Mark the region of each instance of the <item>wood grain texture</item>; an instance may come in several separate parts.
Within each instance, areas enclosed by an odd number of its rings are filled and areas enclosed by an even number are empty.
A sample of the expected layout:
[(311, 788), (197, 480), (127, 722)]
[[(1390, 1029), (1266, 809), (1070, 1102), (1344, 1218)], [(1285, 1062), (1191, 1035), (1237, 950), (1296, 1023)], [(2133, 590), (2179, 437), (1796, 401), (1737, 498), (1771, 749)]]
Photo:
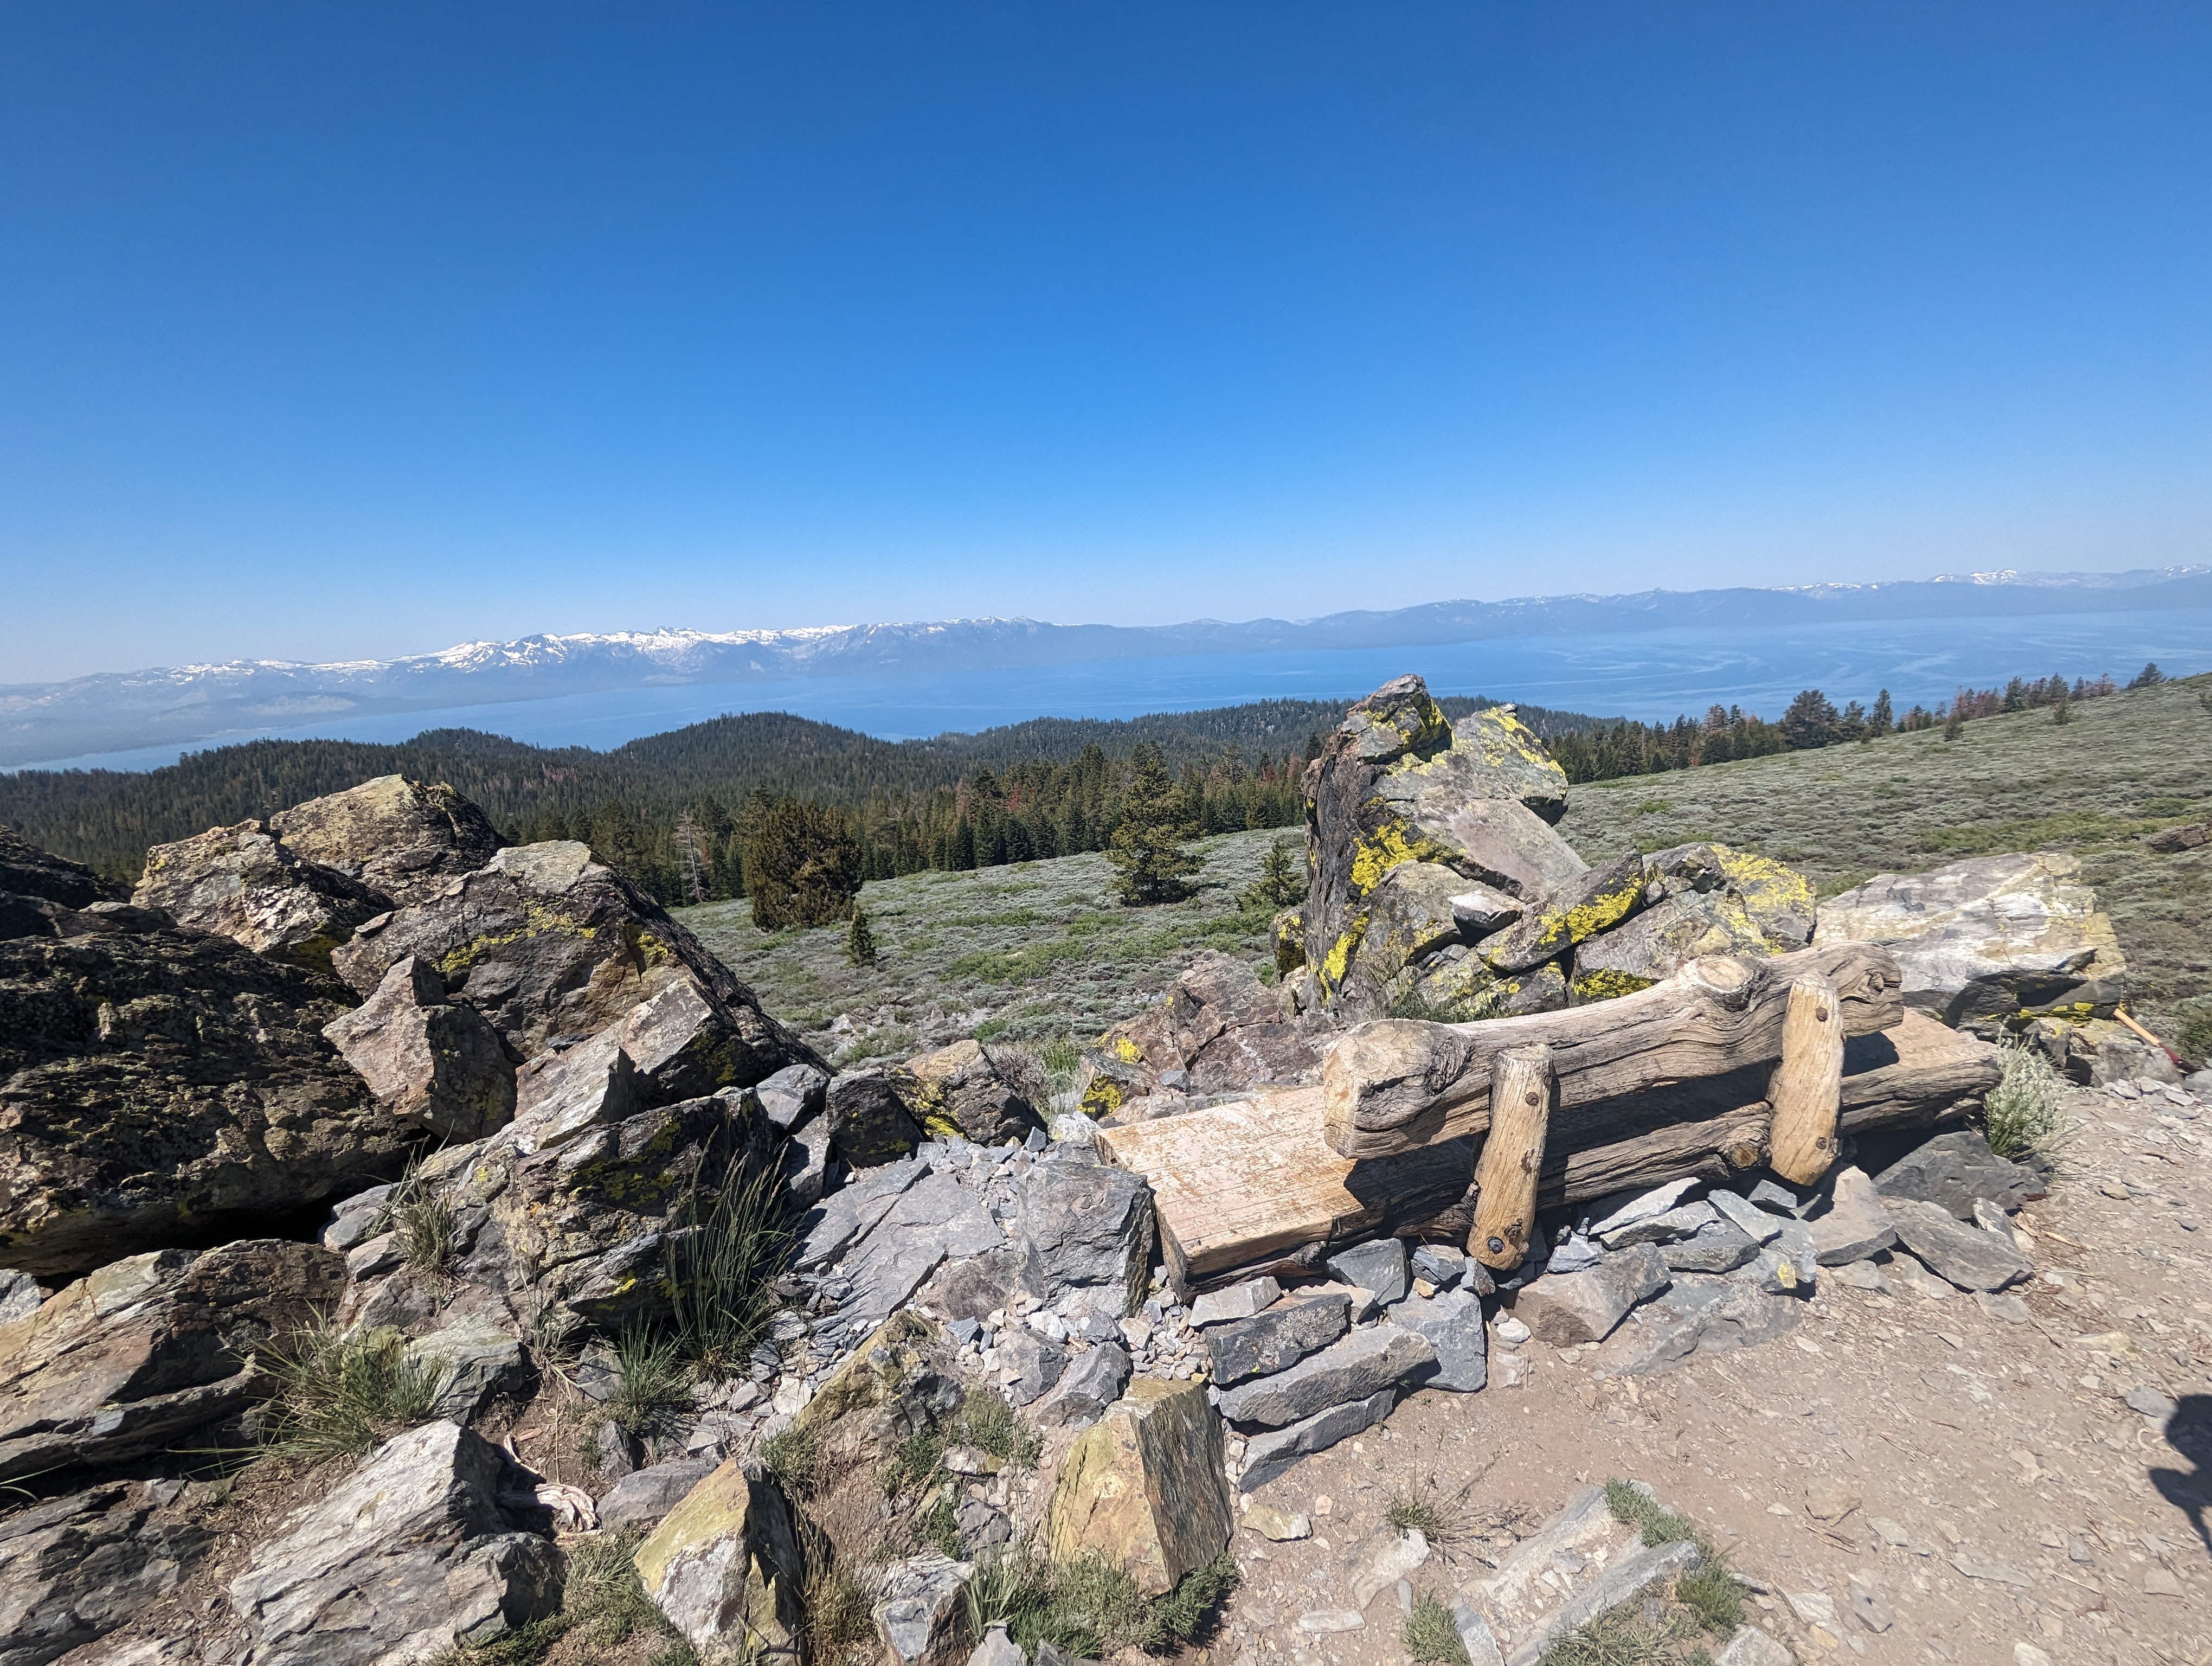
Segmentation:
[(1836, 989), (1847, 1037), (1893, 1028), (1904, 1015), (1894, 958), (1875, 945), (1845, 943), (1818, 946), (1766, 960), (1699, 959), (1653, 988), (1617, 1000), (1555, 1012), (1459, 1025), (1382, 1018), (1352, 1027), (1331, 1051), (1323, 1070), (1325, 1130), (1332, 1150), (1353, 1159), (1386, 1158), (1486, 1128), (1492, 1062), (1503, 1050), (1540, 1044), (1551, 1048), (1559, 1085), (1553, 1121), (1560, 1136), (1579, 1107), (1769, 1062), (1779, 1057), (1790, 985), (1807, 973), (1826, 976)]
[(1767, 1097), (1773, 1109), (1769, 1164), (1777, 1175), (1795, 1186), (1809, 1186), (1825, 1175), (1835, 1159), (1845, 1035), (1833, 987), (1823, 975), (1805, 974), (1793, 981), (1787, 993), (1780, 1059), (1773, 1070)]
[(1510, 1273), (1524, 1261), (1535, 1225), (1536, 1198), (1556, 1083), (1549, 1049), (1539, 1045), (1499, 1053), (1492, 1063), (1492, 1121), (1475, 1167), (1475, 1201), (1467, 1252), (1493, 1269)]

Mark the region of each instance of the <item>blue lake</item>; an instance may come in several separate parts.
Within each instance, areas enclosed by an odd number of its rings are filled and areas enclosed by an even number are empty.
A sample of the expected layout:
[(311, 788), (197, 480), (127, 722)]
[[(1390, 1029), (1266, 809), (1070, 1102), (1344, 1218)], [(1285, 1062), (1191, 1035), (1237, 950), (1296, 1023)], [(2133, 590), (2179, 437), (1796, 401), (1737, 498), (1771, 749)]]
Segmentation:
[[(1800, 630), (1677, 629), (1601, 636), (1542, 637), (1395, 648), (1182, 656), (950, 674), (830, 677), (672, 686), (349, 718), (267, 729), (266, 736), (398, 741), (436, 727), (483, 729), (538, 745), (606, 747), (728, 713), (780, 709), (894, 739), (985, 728), (1042, 716), (1120, 718), (1276, 698), (1352, 698), (1407, 671), (1423, 673), (1436, 693), (1480, 696), (1589, 713), (1664, 721), (1723, 702), (1775, 719), (1798, 690), (1818, 686), (1839, 705), (1888, 689), (1898, 709), (1945, 701), (1961, 683), (1985, 687), (2016, 675), (2130, 678), (2149, 660), (2173, 676), (2212, 670), (2212, 610), (2002, 618), (1850, 622)], [(64, 760), (43, 766), (149, 769), (174, 762), (181, 749), (173, 745)]]

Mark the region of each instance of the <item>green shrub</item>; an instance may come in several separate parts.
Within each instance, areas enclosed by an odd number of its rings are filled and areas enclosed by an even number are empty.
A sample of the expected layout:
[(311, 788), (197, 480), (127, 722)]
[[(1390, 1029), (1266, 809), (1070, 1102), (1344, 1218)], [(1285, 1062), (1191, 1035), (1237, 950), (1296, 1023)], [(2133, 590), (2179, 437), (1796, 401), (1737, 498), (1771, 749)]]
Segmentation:
[(1404, 1623), (1403, 1641), (1410, 1658), (1424, 1666), (1469, 1666), (1469, 1658), (1453, 1620), (1451, 1611), (1433, 1594), (1425, 1591), (1418, 1595), (1413, 1609)]
[[(456, 1647), (434, 1657), (434, 1666), (538, 1666), (563, 1639), (574, 1638), (576, 1645), (564, 1651), (564, 1658), (586, 1661), (603, 1659), (638, 1634), (670, 1636), (674, 1629), (644, 1590), (631, 1557), (642, 1535), (636, 1528), (627, 1528), (574, 1540), (567, 1557), (561, 1612), (510, 1631), (484, 1644)], [(662, 1666), (696, 1666), (696, 1658), (681, 1639), (674, 1639), (648, 1657)]]
[(1720, 1556), (1708, 1554), (1695, 1568), (1675, 1582), (1674, 1599), (1688, 1608), (1705, 1631), (1722, 1637), (1731, 1636), (1745, 1621), (1744, 1588), (1732, 1577)]
[(745, 1179), (734, 1164), (720, 1192), (705, 1199), (695, 1194), (680, 1213), (696, 1231), (671, 1234), (668, 1262), (677, 1347), (708, 1377), (726, 1377), (742, 1369), (775, 1318), (779, 1304), (770, 1285), (782, 1267), (792, 1234), (781, 1192), (766, 1170)]
[(1132, 1646), (1151, 1652), (1170, 1651), (1206, 1633), (1239, 1578), (1233, 1556), (1229, 1551), (1187, 1574), (1169, 1594), (1148, 1602), (1140, 1596), (1130, 1574), (1095, 1554), (1056, 1564), (1015, 1542), (981, 1565), (966, 1589), (967, 1615), (973, 1635), (981, 1638), (993, 1625), (1005, 1625), (1012, 1640), (1033, 1654), (1041, 1641), (1082, 1657), (1103, 1659)]
[(606, 1402), (609, 1418), (624, 1432), (641, 1438), (667, 1432), (690, 1403), (696, 1377), (672, 1337), (656, 1335), (642, 1323), (635, 1323), (625, 1329), (616, 1343), (617, 1379), (614, 1395)]
[(2212, 1000), (2188, 1002), (2181, 1008), (2175, 1028), (2175, 1048), (2189, 1063), (2201, 1069), (2212, 1064)]
[(2030, 1155), (2051, 1156), (2063, 1141), (2065, 1128), (2061, 1098), (2067, 1085), (2039, 1049), (2029, 1044), (2007, 1042), (1999, 1047), (2003, 1077), (1984, 1097), (1984, 1130), (1991, 1149), (1999, 1156), (2014, 1158)]
[(1607, 1506), (1617, 1520), (1640, 1527), (1644, 1545), (1653, 1546), (1698, 1538), (1696, 1524), (1687, 1517), (1665, 1511), (1650, 1497), (1626, 1481), (1608, 1480), (1605, 1490)]
[(787, 797), (749, 816), (743, 867), (755, 926), (763, 933), (823, 926), (848, 919), (861, 887), (864, 862), (847, 814), (835, 806)]
[(349, 1334), (325, 1322), (304, 1328), (266, 1357), (277, 1389), (263, 1419), (261, 1443), (273, 1453), (316, 1461), (362, 1456), (391, 1437), (430, 1420), (444, 1377), (436, 1368), (409, 1359), (404, 1337), (387, 1329)]

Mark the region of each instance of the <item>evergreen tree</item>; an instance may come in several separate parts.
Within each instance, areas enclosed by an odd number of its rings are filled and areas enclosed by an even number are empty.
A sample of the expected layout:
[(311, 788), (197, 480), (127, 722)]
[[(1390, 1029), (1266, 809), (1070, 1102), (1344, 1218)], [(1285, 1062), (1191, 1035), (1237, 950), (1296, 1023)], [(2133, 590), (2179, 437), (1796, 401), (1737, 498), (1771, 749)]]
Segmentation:
[(1305, 894), (1305, 880), (1294, 860), (1288, 838), (1274, 840), (1265, 855), (1259, 880), (1244, 893), (1243, 899), (1247, 904), (1281, 909), (1298, 901)]
[(1779, 725), (1785, 745), (1791, 750), (1808, 750), (1827, 745), (1835, 737), (1840, 717), (1830, 700), (1818, 689), (1801, 690), (1789, 706)]
[(1943, 739), (1947, 743), (1959, 739), (1963, 728), (1963, 720), (1960, 702), (1955, 699), (1948, 708), (1943, 732)]
[(1869, 719), (1867, 732), (1869, 738), (1879, 738), (1890, 733), (1894, 727), (1893, 710), (1890, 691), (1884, 688), (1879, 692)]
[(747, 852), (746, 870), (755, 924), (764, 931), (823, 926), (848, 917), (861, 885), (861, 857), (858, 842), (843, 812), (832, 806), (787, 797), (759, 816)]
[(848, 965), (855, 967), (872, 966), (878, 959), (878, 949), (866, 911), (856, 900), (854, 904), (845, 947), (845, 958)]
[(2067, 690), (2061, 685), (2053, 702), (2053, 721), (2055, 725), (2063, 726), (2070, 722), (2070, 703)]
[(2166, 680), (2165, 675), (2154, 661), (2146, 663), (2145, 666), (2127, 685), (2129, 689), (2133, 690), (2154, 686), (2160, 684)]
[(1122, 799), (1121, 819), (1114, 832), (1107, 854), (1118, 871), (1115, 891), (1127, 904), (1139, 905), (1176, 900), (1188, 891), (1182, 879), (1200, 867), (1199, 860), (1181, 848), (1190, 830), (1185, 796), (1169, 775), (1159, 752), (1148, 743), (1140, 743), (1132, 752), (1133, 776)]

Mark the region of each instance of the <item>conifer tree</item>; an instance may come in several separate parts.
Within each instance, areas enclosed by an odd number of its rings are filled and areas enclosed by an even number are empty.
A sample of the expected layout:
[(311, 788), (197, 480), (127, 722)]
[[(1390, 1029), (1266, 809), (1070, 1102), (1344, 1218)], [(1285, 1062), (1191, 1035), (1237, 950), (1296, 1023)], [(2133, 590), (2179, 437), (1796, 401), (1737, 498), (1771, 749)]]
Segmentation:
[(2165, 675), (2155, 662), (2147, 662), (2143, 668), (2127, 685), (2130, 690), (2134, 690), (2154, 686), (2166, 681)]
[(2055, 725), (2063, 726), (2070, 723), (2070, 702), (2067, 690), (2062, 684), (2058, 688), (2053, 704), (2053, 716), (2052, 721)]
[(1867, 733), (1869, 738), (1878, 738), (1889, 734), (1895, 727), (1892, 699), (1889, 690), (1883, 689), (1879, 693), (1872, 708), (1868, 723)]
[(1169, 775), (1158, 749), (1141, 742), (1132, 752), (1133, 777), (1122, 800), (1121, 819), (1113, 834), (1107, 855), (1118, 872), (1115, 889), (1123, 902), (1133, 906), (1176, 900), (1188, 891), (1182, 879), (1200, 867), (1199, 860), (1181, 848), (1189, 831), (1186, 797)]
[(877, 962), (878, 952), (865, 909), (855, 899), (845, 945), (845, 958), (848, 965), (855, 967), (872, 966)]
[(1244, 893), (1243, 900), (1249, 904), (1279, 909), (1298, 901), (1305, 892), (1304, 878), (1297, 872), (1288, 839), (1280, 837), (1272, 843), (1264, 858), (1260, 879)]

